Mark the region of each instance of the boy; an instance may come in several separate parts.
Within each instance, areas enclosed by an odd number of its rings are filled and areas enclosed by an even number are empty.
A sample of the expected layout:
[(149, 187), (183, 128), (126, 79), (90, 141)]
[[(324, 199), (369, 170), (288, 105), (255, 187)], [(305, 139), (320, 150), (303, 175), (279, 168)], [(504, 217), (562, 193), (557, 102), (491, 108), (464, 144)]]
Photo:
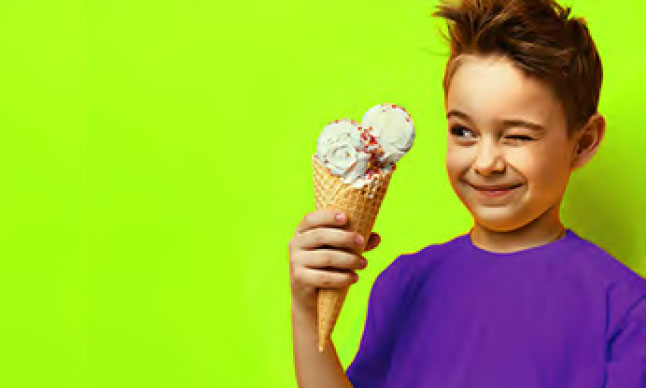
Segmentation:
[[(342, 287), (352, 282), (353, 270), (365, 268), (365, 260), (353, 253), (355, 234), (341, 229), (345, 220), (335, 220), (333, 211), (316, 211), (305, 216), (290, 242), (290, 271), (295, 364), (299, 387), (428, 387), (617, 388), (646, 387), (646, 281), (596, 245), (560, 224), (559, 209), (571, 172), (587, 163), (597, 150), (605, 130), (605, 119), (596, 111), (603, 72), (597, 52), (583, 19), (568, 19), (569, 12), (550, 0), (466, 0), (455, 5), (441, 4), (435, 14), (448, 20), (451, 51), (444, 78), (445, 104), (448, 122), (447, 171), (452, 187), (473, 216), (474, 225), (469, 232), (444, 243), (431, 245), (416, 253), (401, 255), (378, 276), (371, 291), (366, 322), (358, 354), (344, 373), (333, 346), (320, 355), (316, 347), (316, 287)], [(372, 250), (380, 241), (374, 233), (368, 246)]]

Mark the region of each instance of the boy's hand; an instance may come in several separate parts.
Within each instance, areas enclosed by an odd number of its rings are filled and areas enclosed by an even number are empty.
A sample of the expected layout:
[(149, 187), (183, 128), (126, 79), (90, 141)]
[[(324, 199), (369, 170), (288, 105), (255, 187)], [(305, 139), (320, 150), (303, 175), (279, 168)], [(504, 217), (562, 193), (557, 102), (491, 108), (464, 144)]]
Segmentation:
[[(292, 308), (296, 308), (316, 314), (316, 288), (341, 288), (353, 284), (357, 279), (355, 270), (365, 268), (367, 264), (364, 257), (356, 253), (361, 249), (363, 242), (357, 242), (358, 233), (344, 230), (347, 220), (345, 216), (339, 220), (334, 217), (341, 212), (330, 209), (323, 209), (306, 214), (296, 229), (292, 238), (289, 243), (290, 269), (290, 282), (292, 298)], [(372, 232), (367, 245), (365, 251), (374, 249), (380, 242), (380, 236)]]

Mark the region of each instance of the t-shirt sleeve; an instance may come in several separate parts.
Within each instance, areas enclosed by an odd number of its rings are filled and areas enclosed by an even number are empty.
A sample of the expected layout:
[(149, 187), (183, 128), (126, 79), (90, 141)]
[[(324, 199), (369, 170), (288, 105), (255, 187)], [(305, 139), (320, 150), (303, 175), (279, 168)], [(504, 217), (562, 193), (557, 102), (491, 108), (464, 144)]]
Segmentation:
[(403, 260), (407, 255), (401, 255), (377, 277), (372, 287), (369, 298), (365, 325), (357, 354), (346, 370), (346, 375), (352, 384), (354, 388), (376, 388), (384, 386), (389, 367), (397, 330), (399, 313), (398, 308), (406, 276)]
[(635, 277), (627, 281), (620, 283), (610, 291), (609, 310), (609, 318), (606, 359), (606, 383), (603, 388), (646, 388), (646, 279)]

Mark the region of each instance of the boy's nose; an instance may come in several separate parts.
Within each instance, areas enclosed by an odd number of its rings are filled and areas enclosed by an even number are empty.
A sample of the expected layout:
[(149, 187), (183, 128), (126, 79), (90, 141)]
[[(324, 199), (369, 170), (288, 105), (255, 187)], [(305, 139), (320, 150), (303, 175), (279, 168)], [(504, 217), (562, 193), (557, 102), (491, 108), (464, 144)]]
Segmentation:
[(490, 142), (482, 141), (478, 147), (476, 158), (474, 165), (475, 172), (482, 176), (486, 176), (498, 172), (504, 172), (505, 168), (505, 162), (503, 156), (498, 148)]

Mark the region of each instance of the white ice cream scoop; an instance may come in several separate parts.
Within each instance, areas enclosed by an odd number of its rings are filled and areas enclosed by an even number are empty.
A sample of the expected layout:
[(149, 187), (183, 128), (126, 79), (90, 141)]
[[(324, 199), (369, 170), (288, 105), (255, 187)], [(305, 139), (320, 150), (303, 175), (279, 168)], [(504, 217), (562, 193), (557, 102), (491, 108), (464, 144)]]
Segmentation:
[(410, 116), (405, 109), (397, 105), (391, 104), (380, 104), (369, 109), (364, 115), (361, 123), (362, 127), (373, 127), (372, 132), (377, 138), (384, 152), (379, 161), (387, 168), (392, 167), (412, 146), (415, 136), (414, 124)]
[(340, 119), (326, 125), (319, 136), (317, 143), (317, 157), (330, 171), (333, 174), (341, 177), (344, 183), (350, 184), (360, 187), (364, 184), (362, 179), (370, 163), (371, 154), (365, 148), (364, 142), (362, 141), (359, 125), (356, 121), (348, 119)]

